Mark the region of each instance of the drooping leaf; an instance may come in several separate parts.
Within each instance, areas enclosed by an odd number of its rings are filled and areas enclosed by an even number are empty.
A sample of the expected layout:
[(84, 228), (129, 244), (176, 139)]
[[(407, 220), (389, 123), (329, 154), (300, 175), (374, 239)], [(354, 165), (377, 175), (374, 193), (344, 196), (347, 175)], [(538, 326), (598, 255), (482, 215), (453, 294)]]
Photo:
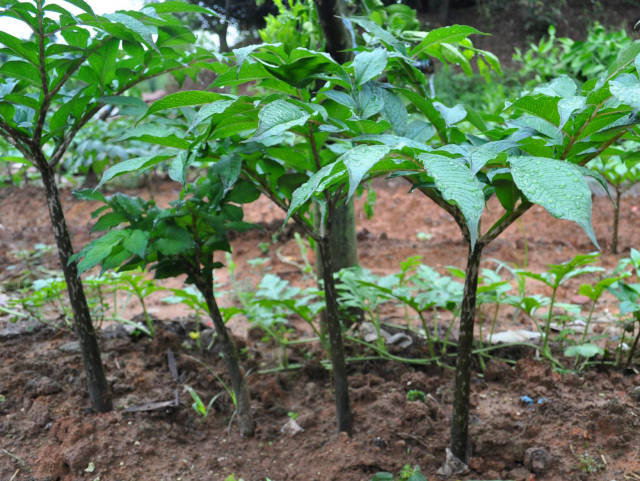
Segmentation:
[(258, 128), (254, 135), (248, 140), (253, 141), (258, 141), (273, 136), (281, 134), (292, 127), (302, 125), (308, 120), (310, 116), (306, 111), (295, 105), (284, 100), (279, 99), (264, 106), (260, 111), (258, 116), (259, 120)]
[(147, 232), (137, 229), (133, 229), (135, 230), (130, 231), (128, 237), (123, 240), (123, 247), (128, 251), (144, 259), (146, 250), (150, 236), (149, 232)]
[(151, 156), (137, 157), (123, 161), (107, 169), (104, 173), (96, 189), (98, 189), (105, 183), (114, 178), (124, 174), (135, 172), (143, 172), (163, 161), (171, 157), (170, 155), (153, 155)]
[(538, 157), (521, 156), (509, 158), (513, 178), (520, 191), (526, 196), (529, 201), (540, 205), (555, 217), (573, 221), (582, 227), (594, 244), (598, 246), (591, 222), (592, 211), (591, 192), (580, 170), (570, 163), (553, 159)]
[(338, 161), (343, 162), (349, 175), (349, 187), (347, 199), (350, 199), (355, 192), (361, 181), (368, 171), (372, 167), (390, 151), (389, 147), (382, 145), (359, 145), (349, 150), (338, 158)]
[(415, 56), (421, 53), (445, 43), (454, 44), (459, 42), (472, 34), (486, 35), (472, 27), (463, 25), (452, 25), (446, 27), (438, 28), (430, 31), (420, 43), (412, 49), (411, 56)]
[(150, 106), (145, 116), (147, 116), (163, 110), (171, 109), (188, 106), (201, 105), (228, 98), (226, 96), (218, 93), (198, 90), (196, 91), (183, 91), (170, 94), (155, 102)]
[(485, 202), (482, 184), (465, 164), (462, 159), (454, 159), (441, 155), (425, 153), (418, 156), (423, 163), (425, 169), (430, 176), (434, 178), (434, 182), (443, 199), (450, 203), (457, 205), (465, 220), (469, 233), (471, 247), (475, 246), (478, 235), (479, 222), (484, 208)]
[(627, 74), (623, 74), (610, 82), (609, 85), (610, 92), (621, 102), (635, 109), (640, 109), (640, 82), (635, 75)]

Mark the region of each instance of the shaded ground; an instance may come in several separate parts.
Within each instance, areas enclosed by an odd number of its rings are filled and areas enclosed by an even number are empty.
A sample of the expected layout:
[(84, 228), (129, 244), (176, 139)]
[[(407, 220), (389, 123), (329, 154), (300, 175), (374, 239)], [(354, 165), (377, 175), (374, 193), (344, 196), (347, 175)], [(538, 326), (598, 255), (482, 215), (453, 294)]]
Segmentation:
[[(260, 375), (259, 370), (276, 366), (276, 349), (255, 336), (246, 337), (246, 323), (233, 324), (239, 342), (244, 348), (253, 406), (259, 426), (255, 439), (243, 440), (236, 433), (229, 396), (221, 394), (206, 419), (196, 414), (184, 384), (196, 389), (205, 403), (224, 390), (213, 373), (225, 372), (215, 349), (203, 353), (188, 336), (184, 322), (170, 322), (151, 340), (133, 340), (122, 330), (111, 327), (101, 335), (104, 360), (115, 398), (116, 412), (102, 415), (88, 414), (81, 363), (73, 337), (64, 331), (36, 325), (34, 333), (0, 340), (0, 480), (221, 480), (233, 473), (247, 481), (318, 480), (365, 481), (378, 471), (398, 472), (404, 464), (419, 465), (430, 480), (443, 461), (448, 432), (453, 377), (449, 369), (378, 362), (352, 363), (350, 381), (356, 421), (353, 437), (336, 434), (329, 374), (319, 364), (321, 354), (317, 345), (290, 351), (290, 361), (304, 364), (304, 369)], [(469, 474), (459, 479), (576, 480), (640, 479), (640, 406), (629, 394), (640, 381), (635, 371), (591, 370), (581, 376), (552, 373), (548, 366), (532, 359), (533, 352), (520, 352), (515, 368), (499, 362), (490, 363), (484, 375), (473, 375), (471, 435), (474, 443)], [(407, 195), (403, 183), (378, 185), (378, 203), (374, 219), (367, 220), (358, 205), (360, 263), (380, 274), (393, 273), (407, 256), (421, 254), (424, 262), (442, 272), (446, 265), (463, 266), (465, 250), (455, 226), (431, 202), (417, 195)], [(485, 256), (522, 264), (527, 248), (529, 268), (536, 271), (594, 249), (578, 226), (552, 218), (537, 206), (490, 247)], [(0, 275), (5, 286), (24, 267), (13, 252), (53, 242), (40, 188), (0, 191)], [(269, 258), (267, 268), (294, 283), (300, 281), (300, 250), (287, 230), (273, 243), (271, 231), (255, 232), (232, 242), (239, 275), (255, 283), (259, 273), (246, 262), (260, 256)], [(640, 243), (638, 197), (625, 197), (621, 225), (621, 256)], [(89, 240), (91, 208), (64, 193), (64, 201), (77, 248)], [(594, 197), (594, 227), (600, 243), (607, 251), (612, 208), (606, 197)], [(248, 220), (275, 226), (283, 216), (262, 199), (248, 208)], [(173, 399), (177, 391), (180, 406), (155, 411), (127, 413), (124, 408)], [(168, 321), (186, 316), (186, 311), (151, 300), (151, 313)], [(545, 473), (537, 474), (530, 458), (542, 452), (533, 448), (543, 448), (553, 456)], [(175, 198), (174, 185), (157, 181), (153, 193), (160, 204)], [(176, 382), (169, 372), (166, 350), (174, 351), (181, 378)], [(293, 415), (304, 431), (293, 436), (280, 431)], [(576, 295), (578, 280), (559, 293), (564, 301)], [(604, 253), (601, 265), (611, 269), (620, 257)], [(408, 401), (408, 390), (424, 391), (425, 401)], [(57, 267), (53, 253), (43, 258), (44, 267)], [(542, 402), (531, 407), (521, 401), (522, 395)], [(617, 310), (609, 298), (598, 310)], [(502, 328), (514, 327), (506, 314), (500, 321)], [(138, 308), (133, 302), (126, 314), (134, 316)], [(490, 210), (483, 226), (496, 216)], [(350, 355), (361, 353), (351, 346)]]

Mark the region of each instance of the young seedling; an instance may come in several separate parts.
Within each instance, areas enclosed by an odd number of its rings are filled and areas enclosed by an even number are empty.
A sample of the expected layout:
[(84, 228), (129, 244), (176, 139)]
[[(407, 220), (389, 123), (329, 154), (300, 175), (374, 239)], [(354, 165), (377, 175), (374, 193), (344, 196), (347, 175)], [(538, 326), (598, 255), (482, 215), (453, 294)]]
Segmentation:
[(213, 259), (217, 251), (230, 251), (228, 232), (232, 230), (241, 231), (253, 226), (242, 221), (243, 211), (239, 204), (254, 201), (258, 194), (251, 184), (235, 179), (225, 184), (214, 171), (210, 170), (207, 176), (201, 177), (194, 182), (184, 184), (178, 200), (173, 201), (168, 208), (158, 208), (154, 202), (119, 194), (106, 199), (100, 192), (84, 191), (78, 193), (78, 197), (105, 202), (107, 210), (99, 209), (101, 216), (96, 225), (100, 231), (108, 231), (103, 236), (93, 241), (77, 254), (80, 271), (88, 270), (99, 264), (103, 269), (129, 270), (150, 265), (157, 279), (186, 275), (186, 282), (194, 285), (203, 297), (221, 345), (237, 406), (241, 435), (252, 436), (255, 427), (249, 404), (249, 393), (234, 344), (226, 327), (215, 297), (213, 271), (223, 265)]
[(519, 271), (520, 275), (540, 281), (550, 288), (552, 292), (548, 311), (546, 321), (541, 333), (543, 342), (542, 351), (543, 356), (555, 362), (556, 362), (549, 348), (550, 332), (553, 318), (557, 292), (559, 287), (571, 278), (588, 273), (600, 272), (605, 269), (587, 265), (596, 261), (599, 257), (599, 252), (585, 255), (577, 255), (570, 261), (557, 265), (549, 265), (547, 271), (542, 273), (535, 273), (527, 271)]
[(589, 163), (588, 167), (603, 175), (613, 187), (615, 191), (614, 214), (613, 218), (611, 248), (612, 253), (618, 254), (619, 228), (619, 221), (622, 197), (623, 194), (640, 181), (640, 143), (632, 141), (627, 141), (618, 146), (609, 148), (599, 157)]

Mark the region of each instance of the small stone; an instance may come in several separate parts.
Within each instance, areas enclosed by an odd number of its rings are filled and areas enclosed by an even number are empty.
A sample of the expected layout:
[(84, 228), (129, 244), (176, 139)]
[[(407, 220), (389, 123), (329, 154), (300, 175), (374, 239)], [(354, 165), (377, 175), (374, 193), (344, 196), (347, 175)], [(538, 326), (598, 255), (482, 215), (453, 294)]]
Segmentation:
[(383, 438), (379, 437), (375, 437), (372, 442), (374, 446), (378, 447), (379, 448), (386, 448), (388, 445), (386, 441)]
[(640, 402), (640, 386), (634, 386), (630, 391), (630, 396), (634, 401), (639, 402)]
[(72, 354), (81, 353), (81, 350), (79, 341), (72, 341), (59, 345), (57, 349), (63, 352)]
[(290, 418), (288, 422), (280, 429), (281, 433), (288, 435), (292, 437), (299, 433), (304, 432), (304, 429), (297, 423), (295, 419)]
[(532, 447), (526, 450), (524, 459), (524, 463), (528, 470), (536, 474), (543, 474), (549, 469), (553, 462), (553, 458), (546, 448), (537, 446), (536, 447)]

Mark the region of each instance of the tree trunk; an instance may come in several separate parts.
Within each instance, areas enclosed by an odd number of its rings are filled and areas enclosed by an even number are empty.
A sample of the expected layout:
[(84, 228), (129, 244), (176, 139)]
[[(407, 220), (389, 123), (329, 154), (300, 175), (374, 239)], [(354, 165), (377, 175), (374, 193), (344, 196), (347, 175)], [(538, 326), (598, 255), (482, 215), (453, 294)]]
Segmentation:
[(619, 187), (616, 187), (616, 200), (614, 208), (613, 230), (612, 239), (612, 254), (618, 254), (618, 240), (619, 224), (620, 204), (621, 200), (622, 192)]
[(315, 3), (319, 21), (326, 40), (326, 50), (337, 62), (342, 63), (348, 62), (352, 58), (352, 54), (346, 50), (352, 48), (351, 41), (351, 37), (346, 27), (340, 17), (344, 14), (343, 6), (341, 0), (315, 0)]
[(39, 165), (45, 189), (48, 208), (64, 276), (67, 284), (68, 293), (74, 316), (74, 327), (79, 340), (87, 381), (87, 386), (93, 409), (98, 412), (106, 412), (112, 409), (111, 394), (106, 380), (97, 340), (81, 280), (78, 274), (76, 261), (69, 262), (73, 252), (70, 236), (66, 224), (53, 169), (43, 160)]
[(339, 315), (336, 290), (333, 276), (334, 268), (332, 264), (332, 255), (330, 244), (330, 240), (325, 237), (318, 243), (323, 265), (322, 270), (326, 305), (325, 318), (330, 344), (330, 352), (332, 363), (332, 371), (334, 384), (338, 429), (351, 434), (353, 421), (350, 405), (347, 375), (341, 324)]
[(212, 285), (199, 285), (198, 288), (203, 295), (207, 304), (217, 335), (221, 341), (224, 358), (231, 381), (232, 387), (236, 401), (236, 406), (239, 422), (241, 435), (249, 437), (253, 436), (255, 431), (255, 423), (253, 419), (250, 407), (250, 398), (247, 384), (240, 367), (237, 352), (222, 317), (216, 302)]
[(469, 250), (465, 275), (465, 280), (461, 310), (460, 328), (455, 379), (453, 411), (451, 421), (451, 440), (450, 447), (452, 452), (457, 458), (466, 463), (467, 459), (469, 411), (471, 367), (473, 344), (477, 288), (479, 267), (483, 245), (476, 243), (475, 247)]

